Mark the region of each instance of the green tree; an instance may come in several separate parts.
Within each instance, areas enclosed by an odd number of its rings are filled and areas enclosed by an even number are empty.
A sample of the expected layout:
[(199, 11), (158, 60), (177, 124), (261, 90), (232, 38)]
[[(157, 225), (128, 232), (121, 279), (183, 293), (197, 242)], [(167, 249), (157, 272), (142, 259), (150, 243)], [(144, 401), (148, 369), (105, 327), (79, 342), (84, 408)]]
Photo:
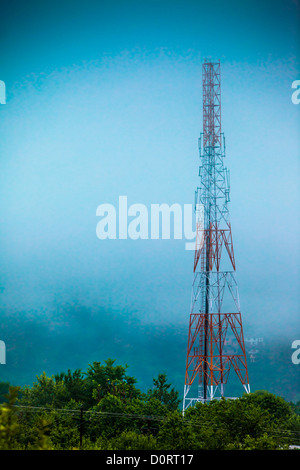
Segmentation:
[(130, 431), (124, 431), (119, 435), (111, 440), (107, 443), (109, 447), (113, 450), (156, 450), (157, 446), (156, 438), (151, 435), (144, 435), (138, 432), (133, 431), (129, 430)]
[(41, 406), (39, 407), (48, 406), (55, 406), (55, 382), (53, 377), (48, 377), (44, 371), (40, 376), (37, 376), (37, 381), (33, 383), (33, 387), (25, 386), (22, 390), (22, 397), (19, 401), (20, 405), (37, 406)]
[(63, 372), (54, 376), (56, 384), (63, 384), (64, 394), (62, 397), (62, 401), (68, 402), (71, 400), (76, 401), (74, 402), (84, 403), (88, 397), (88, 393), (85, 380), (84, 379), (84, 375), (80, 369), (76, 369), (73, 373), (69, 368), (67, 373)]
[(157, 442), (159, 449), (164, 450), (193, 450), (198, 448), (197, 438), (191, 426), (183, 420), (181, 413), (177, 411), (169, 412), (165, 420), (163, 420), (159, 427), (159, 431), (157, 435)]
[(19, 387), (13, 387), (9, 386), (9, 393), (4, 397), (7, 401), (0, 406), (0, 450), (10, 450), (18, 447), (16, 438), (19, 431), (19, 426), (18, 422), (17, 417), (14, 411), (14, 406), (18, 397)]
[(279, 423), (287, 420), (292, 417), (293, 411), (291, 405), (287, 402), (281, 397), (271, 393), (264, 390), (258, 390), (253, 393), (249, 394), (244, 394), (241, 400), (247, 403), (251, 403), (256, 406), (268, 412), (272, 417), (273, 422)]
[(89, 367), (86, 373), (86, 384), (88, 399), (88, 407), (93, 406), (100, 402), (107, 394), (113, 395), (118, 397), (123, 401), (127, 401), (142, 395), (141, 394), (140, 390), (135, 387), (137, 380), (133, 377), (127, 375), (126, 372), (128, 366), (114, 365), (115, 361), (109, 358), (105, 361), (103, 366), (100, 362), (94, 362)]
[(51, 450), (52, 448), (52, 444), (49, 435), (49, 428), (51, 425), (50, 421), (47, 419), (39, 418), (35, 426), (32, 431), (33, 431), (33, 436), (27, 447), (30, 450)]
[[(0, 407), (0, 449), (79, 449), (80, 432), (83, 428), (83, 449), (122, 450), (142, 449), (179, 450), (210, 449), (217, 450), (282, 449), (291, 444), (299, 444), (300, 430), (300, 416), (296, 415), (297, 409), (283, 399), (266, 391), (260, 391), (245, 395), (235, 400), (230, 399), (214, 400), (207, 403), (199, 403), (185, 411), (184, 419), (178, 408), (180, 400), (177, 392), (168, 382), (166, 374), (159, 374), (153, 381), (153, 387), (144, 394), (136, 386), (137, 379), (126, 374), (128, 366), (117, 365), (113, 359), (107, 359), (104, 363), (92, 362), (84, 374), (80, 369), (64, 372), (48, 377), (45, 372), (29, 387), (22, 389), (10, 388), (6, 401)], [(30, 408), (41, 407), (39, 412)], [(24, 406), (16, 408), (16, 402)], [(82, 406), (84, 415), (79, 414)]]
[[(262, 446), (262, 441), (269, 447), (275, 449), (284, 447), (287, 443), (287, 437), (283, 433), (279, 433), (279, 420), (275, 421), (271, 412), (265, 408), (260, 406), (256, 400), (242, 399), (230, 400), (231, 399), (214, 400), (206, 404), (199, 403), (194, 407), (187, 410), (185, 414), (186, 419), (193, 421), (197, 426), (195, 430), (198, 439), (204, 449), (242, 449), (249, 446), (250, 439), (252, 446)], [(282, 425), (287, 422), (281, 421)], [(267, 436), (269, 439), (267, 443)]]
[(171, 388), (171, 384), (167, 383), (167, 375), (162, 373), (158, 375), (158, 377), (153, 379), (154, 388), (150, 389), (148, 392), (148, 399), (155, 398), (161, 402), (162, 404), (166, 406), (169, 411), (173, 411), (177, 410), (180, 402), (178, 390), (177, 392), (174, 388)]

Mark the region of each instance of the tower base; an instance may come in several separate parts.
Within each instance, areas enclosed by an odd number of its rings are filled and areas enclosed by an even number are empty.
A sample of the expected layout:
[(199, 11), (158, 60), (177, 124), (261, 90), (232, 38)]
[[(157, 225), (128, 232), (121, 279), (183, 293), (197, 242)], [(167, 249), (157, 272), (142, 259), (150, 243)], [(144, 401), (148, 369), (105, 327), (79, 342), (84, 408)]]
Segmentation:
[[(198, 397), (192, 397), (188, 396), (191, 386), (187, 385), (184, 386), (183, 409), (183, 415), (185, 410), (199, 402), (201, 403), (205, 403), (209, 402), (213, 400), (221, 400), (222, 398), (231, 399), (237, 399), (237, 397), (224, 396), (224, 385), (220, 384), (219, 386), (207, 386), (207, 395), (204, 399), (203, 386), (199, 385), (198, 388)], [(250, 384), (243, 384), (246, 393), (250, 393)]]

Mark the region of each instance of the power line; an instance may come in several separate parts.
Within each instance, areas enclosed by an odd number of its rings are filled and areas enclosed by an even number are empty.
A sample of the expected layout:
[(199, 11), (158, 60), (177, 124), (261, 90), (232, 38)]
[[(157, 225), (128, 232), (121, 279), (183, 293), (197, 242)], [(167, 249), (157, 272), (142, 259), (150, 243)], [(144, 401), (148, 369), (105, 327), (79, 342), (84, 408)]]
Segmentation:
[[(25, 409), (32, 412), (46, 411), (50, 412), (69, 413), (73, 414), (76, 413), (80, 414), (82, 413), (87, 414), (91, 414), (102, 417), (118, 417), (132, 419), (140, 419), (150, 421), (165, 421), (169, 418), (165, 416), (155, 415), (144, 415), (131, 413), (113, 412), (109, 412), (92, 410), (72, 409), (58, 408), (54, 408), (24, 405), (13, 405), (14, 408), (18, 408)], [(182, 418), (182, 423), (193, 426), (204, 428), (221, 428), (215, 423), (199, 423), (195, 421)], [(290, 435), (290, 433), (300, 435), (300, 431), (291, 430), (285, 429), (270, 430), (266, 428), (261, 428), (262, 430), (267, 432), (273, 435), (280, 433), (288, 437), (295, 437)]]

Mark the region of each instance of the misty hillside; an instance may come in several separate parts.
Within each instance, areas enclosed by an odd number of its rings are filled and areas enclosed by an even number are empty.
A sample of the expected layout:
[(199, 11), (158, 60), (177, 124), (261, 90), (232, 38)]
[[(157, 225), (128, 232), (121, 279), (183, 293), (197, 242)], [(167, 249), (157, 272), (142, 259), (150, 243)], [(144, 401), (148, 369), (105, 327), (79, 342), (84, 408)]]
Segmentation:
[[(131, 315), (129, 320), (125, 313), (96, 311), (70, 304), (49, 319), (37, 317), (37, 312), (32, 312), (32, 316), (19, 312), (1, 313), (0, 337), (6, 344), (6, 364), (0, 366), (0, 381), (7, 381), (14, 385), (31, 385), (44, 370), (49, 375), (69, 369), (74, 370), (78, 368), (85, 370), (87, 364), (96, 361), (104, 362), (109, 357), (115, 359), (119, 363), (128, 364), (130, 373), (139, 379), (138, 387), (145, 390), (151, 386), (153, 377), (159, 372), (165, 372), (170, 380), (181, 396), (184, 384), (185, 362), (187, 334), (187, 325), (144, 325)], [(281, 396), (290, 401), (298, 401), (300, 397), (298, 392), (299, 376), (299, 366), (293, 364), (291, 359), (292, 351), (290, 341), (291, 336), (277, 338), (261, 331), (259, 335), (251, 328), (244, 327), (251, 391), (263, 389)], [(233, 375), (226, 392), (230, 396), (240, 396), (244, 391)]]

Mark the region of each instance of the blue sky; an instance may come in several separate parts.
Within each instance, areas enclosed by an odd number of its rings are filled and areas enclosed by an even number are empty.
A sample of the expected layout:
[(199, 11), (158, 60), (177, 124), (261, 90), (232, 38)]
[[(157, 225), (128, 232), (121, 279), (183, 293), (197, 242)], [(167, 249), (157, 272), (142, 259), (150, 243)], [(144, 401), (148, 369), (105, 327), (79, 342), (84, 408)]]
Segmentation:
[(291, 83), (299, 77), (299, 1), (171, 1), (59, 1), (16, 1), (2, 2), (0, 78), (6, 82), (7, 104), (0, 107), (0, 186), (1, 216), (0, 239), (2, 308), (32, 316), (39, 321), (71, 302), (91, 308), (126, 312), (146, 323), (188, 327), (193, 261), (193, 254), (184, 250), (184, 241), (164, 240), (99, 240), (96, 236), (96, 207), (103, 203), (117, 204), (119, 195), (127, 195), (129, 204), (174, 203), (193, 204), (199, 164), (197, 140), (202, 128), (201, 68), (204, 57), (221, 60), (222, 80), (222, 126), (226, 137), (227, 165), (231, 173), (231, 216), (241, 304), (244, 323), (264, 333), (281, 331), (292, 336), (299, 327), (299, 119), (300, 107), (291, 102)]

